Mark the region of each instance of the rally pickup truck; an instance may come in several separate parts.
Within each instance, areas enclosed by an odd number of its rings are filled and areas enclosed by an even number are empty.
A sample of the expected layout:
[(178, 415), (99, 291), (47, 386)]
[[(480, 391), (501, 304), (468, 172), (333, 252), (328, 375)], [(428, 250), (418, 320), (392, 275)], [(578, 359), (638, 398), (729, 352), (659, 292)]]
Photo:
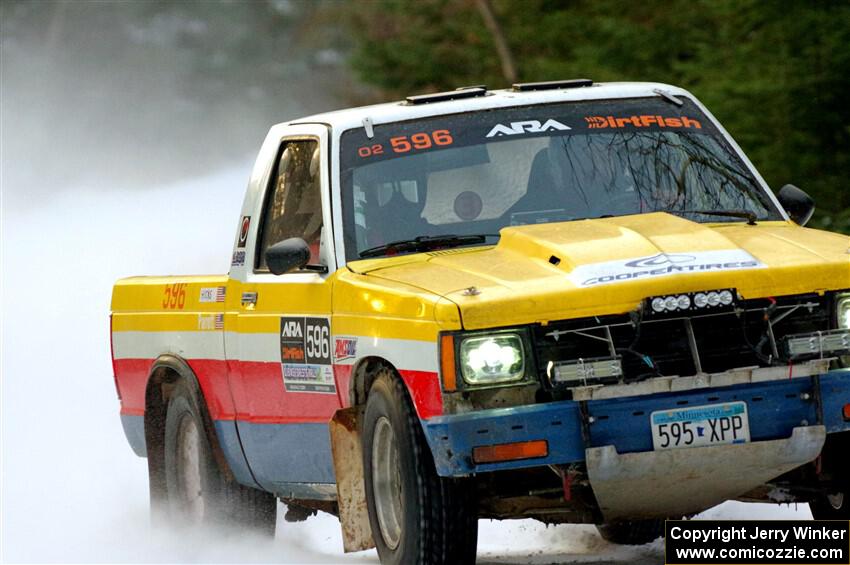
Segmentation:
[(805, 192), (789, 184), (775, 194), (719, 122), (687, 90), (655, 83), (596, 83), (580, 80), (517, 84), (504, 91), (473, 87), (299, 119), (271, 127), (254, 167), (238, 221), (228, 275), (127, 278), (116, 283), (112, 299), (112, 355), (124, 430), (134, 452), (147, 457), (153, 510), (182, 523), (239, 525), (274, 533), (277, 498), (286, 503), (286, 519), (303, 520), (320, 510), (339, 516), (346, 551), (376, 547), (382, 563), (474, 563), (479, 518), (532, 518), (548, 523), (593, 523), (613, 542), (639, 544), (661, 536), (663, 518), (690, 516), (726, 500), (810, 503), (814, 516), (849, 519), (847, 452), (850, 442), (850, 300), (850, 237), (804, 228), (815, 207)]

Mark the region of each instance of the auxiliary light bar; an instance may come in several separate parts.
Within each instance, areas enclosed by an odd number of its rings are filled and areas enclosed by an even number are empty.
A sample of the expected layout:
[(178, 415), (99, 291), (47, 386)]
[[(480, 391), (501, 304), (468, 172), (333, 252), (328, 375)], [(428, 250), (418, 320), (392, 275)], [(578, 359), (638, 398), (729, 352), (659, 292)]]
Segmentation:
[(605, 380), (618, 380), (623, 374), (621, 358), (611, 358), (579, 359), (575, 361), (553, 363), (552, 361), (546, 369), (552, 384), (566, 384), (574, 386), (578, 384), (585, 384), (589, 382), (597, 382)]
[(718, 309), (726, 309), (734, 306), (737, 294), (736, 289), (721, 289), (723, 290), (706, 291), (691, 293), (674, 294), (663, 296), (650, 297), (645, 300), (645, 311), (653, 315), (660, 315), (678, 312), (691, 312)]
[(850, 354), (850, 329), (841, 329), (809, 334), (800, 334), (786, 337), (785, 349), (790, 357), (795, 358), (806, 356), (822, 356), (826, 353), (843, 355)]

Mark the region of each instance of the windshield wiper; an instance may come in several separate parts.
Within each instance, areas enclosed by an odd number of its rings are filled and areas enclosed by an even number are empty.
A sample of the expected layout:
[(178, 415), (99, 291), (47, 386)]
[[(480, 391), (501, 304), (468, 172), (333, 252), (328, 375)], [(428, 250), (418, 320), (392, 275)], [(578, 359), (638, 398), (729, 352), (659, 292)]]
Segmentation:
[(737, 218), (747, 219), (747, 225), (756, 225), (758, 217), (755, 213), (745, 210), (658, 210), (673, 214), (699, 214), (711, 216), (738, 217)]
[(485, 243), (488, 237), (501, 237), (497, 234), (476, 234), (472, 235), (454, 235), (420, 236), (412, 239), (397, 241), (367, 249), (359, 253), (359, 258), (367, 258), (397, 253), (412, 252), (421, 252), (444, 248), (475, 244)]

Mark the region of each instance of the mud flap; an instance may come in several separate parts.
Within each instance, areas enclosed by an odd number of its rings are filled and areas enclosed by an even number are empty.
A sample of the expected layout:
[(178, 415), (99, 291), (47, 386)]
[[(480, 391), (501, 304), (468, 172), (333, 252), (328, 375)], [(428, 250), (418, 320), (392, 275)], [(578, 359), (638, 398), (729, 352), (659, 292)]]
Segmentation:
[(788, 439), (728, 445), (621, 454), (611, 445), (586, 449), (586, 462), (590, 482), (605, 520), (675, 517), (693, 514), (740, 495), (784, 473), (813, 460), (820, 454), (826, 437), (825, 426), (796, 427)]
[(362, 420), (364, 407), (353, 407), (337, 411), (331, 421), (329, 427), (334, 469), (336, 478), (339, 515), (343, 536), (344, 552), (359, 551), (375, 547), (371, 531), (366, 501), (362, 455), (361, 436)]

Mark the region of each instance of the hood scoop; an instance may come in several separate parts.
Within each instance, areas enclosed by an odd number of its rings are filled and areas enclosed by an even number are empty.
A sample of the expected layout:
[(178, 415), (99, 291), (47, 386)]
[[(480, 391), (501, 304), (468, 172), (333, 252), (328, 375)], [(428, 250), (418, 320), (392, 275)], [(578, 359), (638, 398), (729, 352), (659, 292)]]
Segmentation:
[(503, 229), (497, 249), (518, 252), (528, 257), (546, 261), (564, 271), (570, 271), (580, 265), (594, 264), (617, 259), (639, 259), (665, 253), (681, 253), (739, 248), (736, 244), (711, 227), (665, 213), (646, 214), (558, 223), (508, 227)]

